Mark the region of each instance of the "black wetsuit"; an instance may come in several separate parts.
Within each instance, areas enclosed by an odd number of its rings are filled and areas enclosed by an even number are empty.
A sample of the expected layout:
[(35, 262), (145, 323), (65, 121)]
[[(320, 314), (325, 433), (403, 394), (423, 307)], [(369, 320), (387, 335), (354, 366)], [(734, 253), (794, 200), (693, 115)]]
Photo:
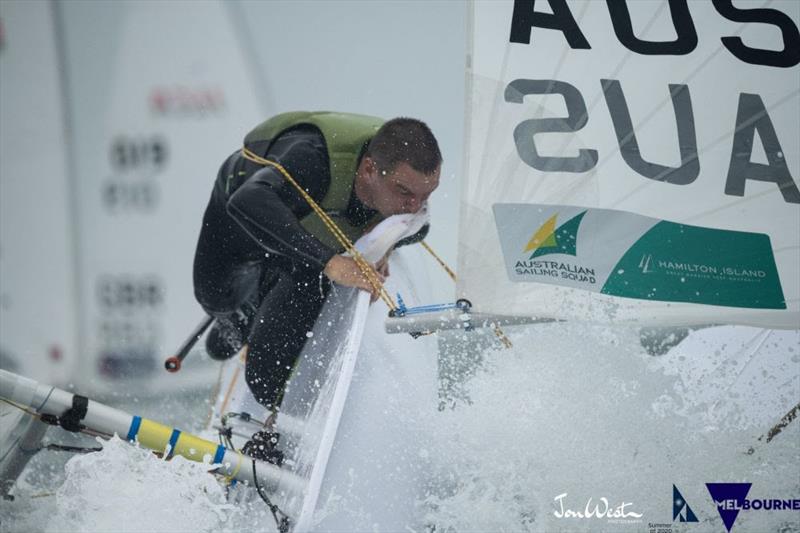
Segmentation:
[[(243, 158), (237, 150), (221, 166), (204, 216), (194, 263), (194, 284), (196, 298), (209, 314), (222, 318), (229, 317), (239, 309), (248, 308), (246, 380), (257, 400), (268, 407), (277, 406), (285, 383), (322, 307), (330, 286), (322, 270), (336, 252), (323, 244), (301, 226), (299, 220), (311, 212), (310, 206), (276, 169), (255, 164)], [(299, 126), (282, 133), (267, 150), (255, 148), (256, 153), (281, 164), (318, 203), (325, 196), (331, 181), (329, 158), (322, 134), (313, 126)], [(346, 213), (347, 220), (356, 225), (363, 225), (376, 213), (360, 202), (353, 192)]]

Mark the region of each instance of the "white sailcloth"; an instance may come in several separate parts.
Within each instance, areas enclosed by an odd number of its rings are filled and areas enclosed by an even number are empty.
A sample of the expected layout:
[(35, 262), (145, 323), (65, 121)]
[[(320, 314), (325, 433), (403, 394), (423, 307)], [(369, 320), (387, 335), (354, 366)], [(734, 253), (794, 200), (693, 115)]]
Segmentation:
[[(53, 6), (47, 3), (1, 2), (0, 7), (0, 159), (0, 333), (0, 367), (63, 386), (74, 378), (79, 356), (74, 318), (77, 307), (71, 284), (75, 276), (69, 206), (65, 200), (71, 194), (67, 174), (69, 158), (63, 132), (65, 127), (57, 34)], [(31, 161), (36, 161), (35, 185), (31, 185)]]
[(760, 3), (743, 1), (730, 10), (707, 3), (690, 3), (686, 9), (665, 2), (568, 2), (564, 8), (537, 2), (473, 2), (468, 76), (466, 183), (462, 193), (458, 296), (469, 299), (478, 312), (662, 326), (716, 323), (732, 323), (800, 329), (800, 70), (797, 50), (800, 3), (774, 2), (765, 13), (753, 11)]
[[(191, 289), (191, 261), (204, 210), (220, 163), (240, 145), (244, 132), (272, 110), (262, 108), (252, 69), (241, 52), (240, 34), (226, 2), (203, 2), (189, 9), (181, 2), (111, 3), (56, 3), (62, 27), (75, 174), (80, 318), (83, 358), (75, 382), (85, 392), (118, 390), (122, 386), (135, 387), (141, 394), (164, 389), (157, 385), (161, 358), (179, 344), (196, 319), (197, 306)], [(213, 37), (197, 28), (213, 28)], [(189, 377), (199, 365), (187, 371)]]

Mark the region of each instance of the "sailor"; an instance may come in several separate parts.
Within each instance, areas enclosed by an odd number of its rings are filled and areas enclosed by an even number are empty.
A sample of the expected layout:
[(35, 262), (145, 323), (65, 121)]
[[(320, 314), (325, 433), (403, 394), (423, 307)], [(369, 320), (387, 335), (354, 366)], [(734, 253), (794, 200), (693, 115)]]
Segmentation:
[[(219, 170), (203, 220), (194, 262), (194, 292), (199, 303), (216, 320), (206, 339), (207, 350), (213, 359), (226, 360), (246, 346), (246, 380), (257, 401), (274, 412), (279, 406), (283, 390), (324, 302), (332, 282), (369, 291), (376, 298), (375, 290), (353, 259), (341, 254), (344, 250), (304, 198), (277, 167), (255, 163), (238, 150), (226, 159)], [(407, 117), (387, 121), (363, 115), (320, 112), (299, 112), (280, 114), (260, 124), (244, 138), (245, 149), (280, 165), (333, 219), (336, 225), (353, 241), (390, 215), (419, 212), (438, 185), (442, 158), (437, 141), (426, 123)], [(429, 229), (427, 225), (420, 232), (399, 244), (421, 241)], [(382, 282), (388, 272), (385, 259), (375, 265)]]

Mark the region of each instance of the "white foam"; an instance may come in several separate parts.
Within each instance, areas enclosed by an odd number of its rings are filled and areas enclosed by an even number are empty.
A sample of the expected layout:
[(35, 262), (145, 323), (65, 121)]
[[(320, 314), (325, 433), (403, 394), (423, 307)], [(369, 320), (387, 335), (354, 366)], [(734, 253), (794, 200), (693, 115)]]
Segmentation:
[[(780, 378), (771, 389), (762, 387), (757, 394), (730, 400), (712, 421), (707, 415), (709, 405), (736, 397), (698, 394), (704, 383), (695, 383), (690, 393), (674, 373), (665, 376), (657, 359), (642, 352), (636, 332), (588, 327), (577, 324), (555, 324), (520, 328), (507, 332), (516, 346), (511, 350), (486, 351), (482, 368), (467, 387), (473, 405), (459, 405), (438, 415), (435, 434), (438, 447), (432, 454), (439, 470), (422, 507), (427, 507), (425, 523), (436, 525), (436, 530), (474, 531), (643, 530), (649, 522), (672, 524), (672, 485), (676, 484), (702, 523), (692, 525), (692, 531), (720, 531), (723, 525), (704, 484), (710, 482), (753, 482), (750, 498), (797, 498), (800, 486), (800, 425), (792, 424), (769, 445), (756, 440), (798, 400), (796, 381), (800, 368), (788, 348), (797, 333), (789, 334), (777, 375), (768, 371), (776, 354), (764, 353), (768, 366), (752, 363), (753, 368), (761, 366), (765, 382)], [(643, 515), (641, 523), (626, 525), (596, 519), (556, 518), (556, 496), (565, 493), (570, 508), (583, 511), (588, 499), (605, 497), (613, 504), (631, 502), (628, 508)], [(744, 530), (776, 530), (789, 524), (800, 530), (796, 511), (741, 513), (736, 525)], [(670, 362), (673, 372), (680, 357), (705, 357), (705, 353), (683, 350)], [(723, 412), (737, 423), (727, 425)], [(741, 421), (762, 422), (743, 426)], [(745, 453), (753, 445), (756, 453)]]
[(56, 509), (45, 528), (49, 532), (74, 531), (94, 532), (189, 531), (210, 531), (231, 530), (229, 523), (233, 515), (242, 511), (227, 501), (224, 489), (213, 476), (208, 474), (209, 465), (191, 462), (181, 457), (176, 457), (169, 461), (161, 460), (149, 451), (132, 446), (115, 437), (109, 441), (102, 441), (103, 452), (75, 456), (66, 463), (66, 480), (56, 493)]
[[(481, 362), (462, 387), (470, 402), (459, 400), (442, 411), (436, 411), (436, 364), (428, 342), (382, 333), (379, 302), (374, 308), (325, 483), (317, 523), (332, 530), (419, 531), (434, 525), (437, 531), (642, 531), (650, 522), (672, 524), (672, 484), (677, 486), (701, 522), (685, 526), (687, 531), (724, 531), (705, 482), (751, 482), (750, 498), (797, 498), (800, 493), (800, 425), (796, 420), (769, 444), (757, 441), (800, 397), (800, 363), (797, 332), (761, 333), (743, 328), (718, 328), (696, 332), (665, 356), (653, 357), (643, 352), (637, 332), (567, 323), (507, 328), (515, 347), (507, 351), (489, 338), (494, 347), (477, 352)], [(229, 503), (217, 481), (201, 466), (178, 459), (166, 462), (116, 439), (106, 444), (103, 452), (72, 458), (54, 505), (28, 498), (31, 517), (16, 515), (2, 525), (10, 531), (273, 531), (275, 525), (265, 505), (249, 491), (237, 493), (236, 503)], [(604, 496), (613, 505), (629, 501), (628, 510), (643, 514), (641, 524), (618, 524), (596, 519), (557, 519), (554, 497), (567, 492), (564, 503), (577, 510)], [(741, 512), (734, 527), (742, 531), (800, 531), (797, 511)], [(410, 256), (391, 265), (396, 290), (409, 282), (407, 272), (416, 259)], [(420, 301), (404, 293), (410, 305)], [(479, 332), (463, 334), (474, 341)]]

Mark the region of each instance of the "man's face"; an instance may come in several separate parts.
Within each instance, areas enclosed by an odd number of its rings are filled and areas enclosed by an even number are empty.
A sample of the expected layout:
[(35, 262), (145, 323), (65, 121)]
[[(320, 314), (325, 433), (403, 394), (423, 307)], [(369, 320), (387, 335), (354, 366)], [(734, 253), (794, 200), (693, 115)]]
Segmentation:
[(373, 164), (371, 170), (372, 174), (373, 192), (372, 199), (374, 205), (370, 206), (380, 212), (384, 217), (396, 214), (415, 213), (423, 206), (433, 191), (438, 187), (441, 167), (439, 167), (429, 176), (415, 170), (407, 163), (401, 162), (390, 172), (383, 173)]

